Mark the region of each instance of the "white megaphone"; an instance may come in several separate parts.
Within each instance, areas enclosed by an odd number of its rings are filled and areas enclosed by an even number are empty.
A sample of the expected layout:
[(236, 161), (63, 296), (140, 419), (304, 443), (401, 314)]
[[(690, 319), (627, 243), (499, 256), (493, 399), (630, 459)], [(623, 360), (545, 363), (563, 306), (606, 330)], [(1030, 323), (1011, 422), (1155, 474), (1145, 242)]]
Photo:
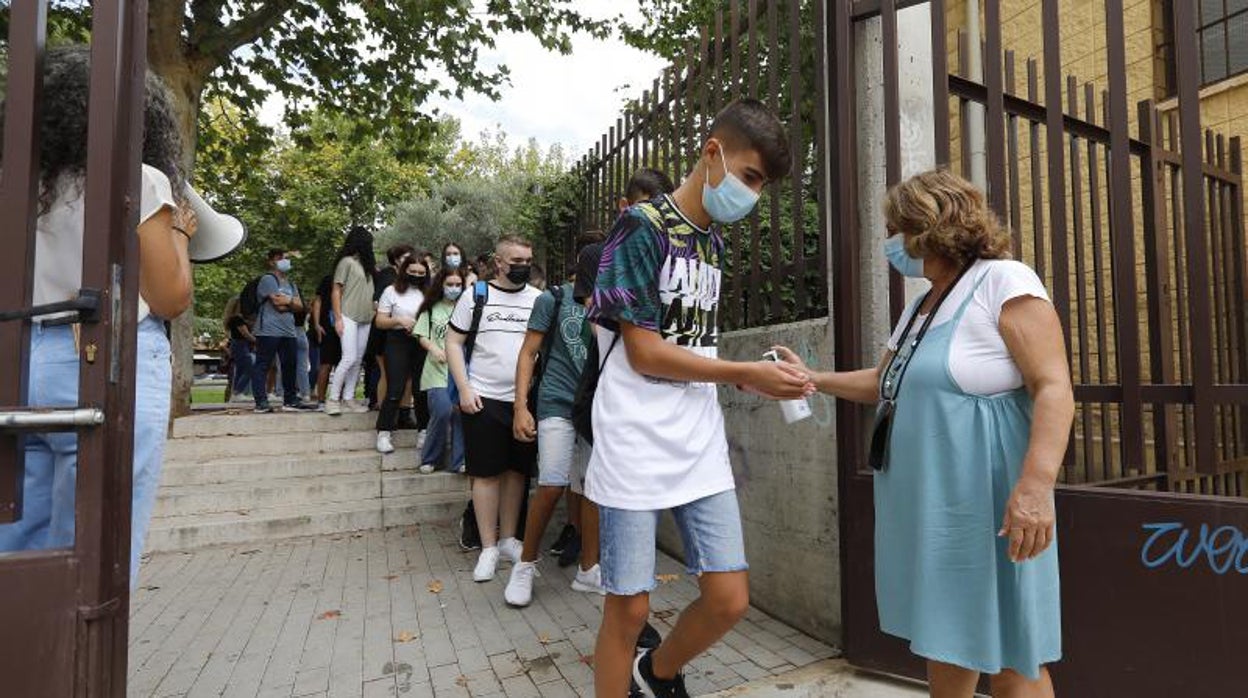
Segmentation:
[(247, 233), (243, 224), (235, 217), (219, 213), (212, 209), (188, 183), (186, 187), (187, 198), (197, 218), (197, 229), (188, 246), (188, 255), (191, 261), (197, 263), (206, 263), (218, 261), (226, 257), (238, 249), (246, 239)]

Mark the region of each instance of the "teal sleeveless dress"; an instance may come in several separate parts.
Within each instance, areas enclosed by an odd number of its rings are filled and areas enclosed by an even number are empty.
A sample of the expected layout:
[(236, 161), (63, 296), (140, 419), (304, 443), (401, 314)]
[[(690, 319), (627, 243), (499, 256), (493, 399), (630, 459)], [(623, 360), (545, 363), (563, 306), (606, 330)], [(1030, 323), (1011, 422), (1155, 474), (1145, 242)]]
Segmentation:
[[(1019, 478), (1030, 437), (1032, 402), (1025, 388), (989, 398), (961, 391), (948, 370), (953, 335), (973, 297), (971, 292), (950, 321), (932, 326), (916, 350), (897, 395), (887, 468), (874, 474), (876, 583), (881, 631), (910, 641), (912, 652), (925, 658), (991, 674), (1008, 668), (1035, 680), (1042, 666), (1061, 657), (1059, 574), (1056, 542), (1037, 558), (1018, 564), (1008, 559), (1008, 540), (998, 537), (1009, 495)], [(901, 352), (909, 350), (903, 338)]]

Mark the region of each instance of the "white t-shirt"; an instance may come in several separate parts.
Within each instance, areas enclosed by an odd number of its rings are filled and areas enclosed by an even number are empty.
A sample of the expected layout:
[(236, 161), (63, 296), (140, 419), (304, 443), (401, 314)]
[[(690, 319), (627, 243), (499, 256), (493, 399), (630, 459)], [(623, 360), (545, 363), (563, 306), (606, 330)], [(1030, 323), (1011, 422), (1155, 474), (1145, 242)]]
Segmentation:
[[(82, 284), (84, 213), (85, 209), (84, 184), (82, 177), (62, 177), (57, 184), (57, 195), (48, 212), (38, 217), (35, 250), (33, 293), (33, 304), (38, 305), (66, 301), (75, 298)], [(175, 208), (176, 204), (168, 177), (156, 168), (143, 164), (139, 220), (141, 224), (166, 207)], [(142, 322), (151, 312), (146, 302), (140, 297), (138, 305), (138, 320)], [(46, 320), (56, 316), (40, 318)]]
[[(980, 260), (975, 264), (942, 305), (933, 323), (933, 328), (950, 321), (974, 288), (974, 294), (960, 324), (955, 330), (949, 355), (949, 371), (954, 381), (965, 392), (973, 395), (992, 396), (1016, 390), (1024, 385), (1024, 380), (999, 331), (999, 320), (1002, 309), (1007, 302), (1016, 298), (1030, 296), (1049, 301), (1049, 296), (1043, 283), (1031, 268), (1020, 262), (1009, 260)], [(900, 346), (903, 332), (914, 309), (913, 303), (903, 314), (888, 344), (889, 350), (894, 351)], [(920, 315), (912, 329), (912, 334), (917, 332), (926, 316)]]
[[(487, 283), (487, 295), (469, 367), (469, 381), (475, 392), (482, 398), (506, 402), (515, 402), (515, 373), (533, 305), (541, 294), (537, 288), (528, 285), (516, 290), (502, 289)], [(474, 287), (469, 285), (459, 299), (448, 324), (453, 330), (466, 335), (471, 327), (474, 302)]]
[(400, 294), (392, 284), (384, 290), (378, 302), (377, 311), (388, 315), (393, 318), (406, 318), (415, 319), (423, 301), (423, 294), (417, 289), (410, 286), (406, 292)]

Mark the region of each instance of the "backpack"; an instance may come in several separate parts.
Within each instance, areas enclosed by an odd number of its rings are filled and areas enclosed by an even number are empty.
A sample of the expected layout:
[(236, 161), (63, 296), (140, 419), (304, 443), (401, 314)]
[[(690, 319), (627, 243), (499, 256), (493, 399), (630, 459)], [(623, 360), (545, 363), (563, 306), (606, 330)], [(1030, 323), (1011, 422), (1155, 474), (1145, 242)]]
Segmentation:
[(578, 384), (572, 408), (572, 420), (575, 431), (587, 444), (593, 445), (592, 407), (602, 370), (622, 335), (616, 332), (604, 358), (599, 362), (596, 337), (590, 345), (586, 363)]
[[(478, 281), (473, 285), (474, 303), (470, 327), (463, 346), (465, 369), (467, 373), (475, 345), (483, 311), (488, 299), (488, 286), (486, 281)], [(448, 397), (453, 407), (457, 406), (461, 400), (457, 383), (452, 374), (448, 380)]]
[(245, 285), (239, 295), (240, 305), (240, 313), (249, 323), (253, 323), (259, 312), (261, 304), (258, 292), (258, 286), (265, 276), (269, 276), (272, 274), (266, 273), (258, 276), (254, 278)]
[(536, 414), (540, 386), (549, 358), (555, 336), (560, 326), (559, 316), (563, 302), (563, 286), (555, 286), (550, 289), (555, 301), (550, 329), (544, 335), (539, 351), (539, 358), (529, 385), (528, 398), (528, 405), (531, 412)]

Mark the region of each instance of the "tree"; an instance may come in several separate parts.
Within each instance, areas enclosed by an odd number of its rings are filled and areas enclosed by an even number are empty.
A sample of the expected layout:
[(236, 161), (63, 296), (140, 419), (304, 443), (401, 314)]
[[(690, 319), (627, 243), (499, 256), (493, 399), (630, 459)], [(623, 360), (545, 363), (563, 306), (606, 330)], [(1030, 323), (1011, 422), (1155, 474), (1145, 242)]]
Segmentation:
[[(418, 154), (435, 126), (424, 105), (433, 95), (460, 96), (473, 90), (494, 97), (509, 74), (505, 66), (492, 67), (479, 56), (503, 32), (531, 33), (548, 49), (568, 52), (573, 31), (590, 31), (603, 36), (606, 24), (586, 20), (572, 8), (572, 0), (405, 0), (385, 3), (364, 0), (148, 0), (148, 65), (170, 85), (174, 94), (185, 145), (184, 160), (190, 172), (195, 161), (198, 117), (206, 92), (230, 96), (250, 124), (265, 99), (274, 92), (286, 98), (286, 121), (293, 127), (303, 126), (312, 110), (342, 114), (367, 124), (356, 132), (386, 139), (407, 155)], [(185, 413), (189, 402), (192, 319), (187, 317), (174, 324), (175, 376), (175, 414)], [(90, 23), (90, 4), (85, 0), (52, 0), (48, 23), (69, 35), (85, 36)], [(8, 37), (8, 6), (0, 9), (0, 31)]]

